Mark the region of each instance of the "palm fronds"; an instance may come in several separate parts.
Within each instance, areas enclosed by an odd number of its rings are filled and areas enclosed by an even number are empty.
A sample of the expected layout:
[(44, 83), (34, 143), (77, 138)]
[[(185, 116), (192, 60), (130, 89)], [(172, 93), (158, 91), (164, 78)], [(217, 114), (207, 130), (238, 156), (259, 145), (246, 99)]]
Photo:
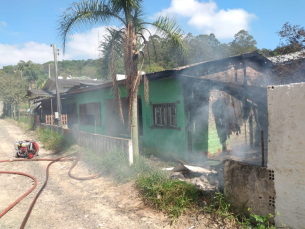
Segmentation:
[(167, 16), (160, 16), (156, 21), (151, 24), (157, 28), (157, 32), (161, 33), (162, 35), (167, 37), (176, 47), (183, 48), (184, 46), (184, 42), (183, 44), (182, 37), (184, 32), (180, 26), (178, 24), (175, 18), (171, 18)]
[(103, 0), (82, 0), (80, 3), (74, 2), (70, 5), (70, 7), (65, 10), (61, 17), (59, 21), (60, 25), (58, 29), (59, 31), (59, 35), (62, 39), (63, 50), (65, 51), (65, 47), (68, 37), (76, 30), (80, 30), (86, 27), (92, 26), (92, 25), (100, 23), (105, 23), (114, 18), (118, 19), (121, 22), (126, 25), (125, 20), (121, 16), (120, 11), (116, 9), (110, 2), (106, 2)]

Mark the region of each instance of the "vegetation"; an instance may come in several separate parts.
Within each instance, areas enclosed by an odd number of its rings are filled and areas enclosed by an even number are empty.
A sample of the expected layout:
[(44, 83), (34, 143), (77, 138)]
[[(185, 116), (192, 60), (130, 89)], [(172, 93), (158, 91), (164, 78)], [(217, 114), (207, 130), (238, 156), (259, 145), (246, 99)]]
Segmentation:
[(27, 82), (22, 79), (18, 73), (19, 72), (15, 72), (12, 74), (8, 74), (2, 71), (0, 71), (0, 98), (3, 102), (3, 116), (8, 116), (13, 117), (15, 118), (19, 112), (19, 108), (20, 104), (26, 101), (27, 87)]
[(269, 218), (273, 217), (270, 213), (269, 217), (256, 215), (251, 213), (251, 209), (246, 210), (242, 209), (238, 210), (232, 207), (230, 203), (221, 192), (211, 193), (207, 193), (199, 189), (192, 184), (177, 180), (170, 179), (168, 171), (163, 171), (159, 168), (151, 164), (149, 160), (141, 156), (138, 159), (133, 165), (129, 166), (128, 156), (119, 150), (114, 150), (100, 156), (90, 150), (82, 148), (82, 159), (88, 164), (97, 170), (110, 177), (116, 182), (120, 183), (124, 183), (135, 180), (136, 186), (139, 189), (144, 202), (154, 209), (160, 210), (167, 214), (174, 222), (182, 215), (186, 213), (201, 214), (209, 214), (215, 221), (224, 221), (225, 224), (231, 224), (232, 227), (243, 228), (275, 228), (269, 224)]
[(113, 150), (107, 153), (100, 156), (87, 149), (82, 149), (82, 154), (83, 160), (96, 169), (100, 171), (105, 175), (107, 175), (113, 178), (113, 180), (119, 183), (125, 183), (130, 181), (136, 178), (140, 174), (145, 173), (143, 174), (149, 173), (155, 169), (147, 163), (147, 159), (141, 156), (131, 165), (129, 165), (128, 155), (119, 150)]
[(169, 179), (168, 174), (162, 171), (158, 171), (149, 174), (145, 174), (141, 175), (137, 178), (136, 185), (141, 191), (143, 197), (146, 202), (152, 207), (165, 212), (174, 220), (181, 216), (185, 211), (189, 210), (193, 210), (201, 206), (201, 197), (203, 197), (204, 193), (193, 185), (179, 180), (173, 180)]
[(68, 147), (70, 144), (70, 140), (66, 138), (64, 138), (63, 134), (60, 134), (56, 132), (46, 128), (41, 128), (41, 127), (37, 129), (36, 128), (36, 132), (38, 139), (43, 145), (45, 149), (55, 151), (53, 152), (57, 153)]

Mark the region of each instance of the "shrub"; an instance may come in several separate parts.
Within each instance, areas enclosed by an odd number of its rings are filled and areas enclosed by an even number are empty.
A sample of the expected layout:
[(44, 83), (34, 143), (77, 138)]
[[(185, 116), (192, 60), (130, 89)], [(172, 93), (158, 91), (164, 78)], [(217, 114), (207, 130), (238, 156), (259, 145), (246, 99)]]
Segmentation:
[(169, 179), (168, 174), (163, 171), (156, 171), (149, 174), (142, 175), (137, 178), (136, 185), (140, 190), (144, 199), (148, 204), (154, 208), (161, 210), (169, 214), (170, 217), (174, 220), (183, 214), (187, 210), (195, 209), (202, 204), (200, 200), (204, 193), (193, 185), (182, 181)]
[(47, 150), (52, 150), (57, 153), (58, 152), (59, 152), (65, 148), (69, 145), (69, 141), (68, 140), (64, 138), (63, 134), (60, 134), (56, 132), (46, 128), (38, 128), (36, 131), (38, 138)]

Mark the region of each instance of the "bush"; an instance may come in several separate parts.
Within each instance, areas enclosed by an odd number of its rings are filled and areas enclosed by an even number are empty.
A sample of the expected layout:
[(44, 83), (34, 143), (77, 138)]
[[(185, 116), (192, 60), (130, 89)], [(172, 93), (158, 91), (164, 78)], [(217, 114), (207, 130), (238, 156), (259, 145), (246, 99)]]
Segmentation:
[(161, 210), (169, 214), (174, 220), (183, 214), (187, 210), (192, 210), (196, 208), (202, 204), (200, 200), (204, 193), (193, 185), (182, 181), (169, 179), (168, 174), (163, 171), (156, 171), (149, 174), (145, 174), (138, 177), (136, 182), (136, 186), (141, 190), (142, 195), (144, 199), (148, 204), (154, 208)]
[(47, 150), (52, 150), (56, 153), (59, 152), (65, 148), (69, 145), (69, 141), (68, 140), (64, 138), (63, 134), (60, 134), (56, 132), (46, 128), (41, 128), (41, 127), (36, 130), (39, 142), (40, 140), (44, 146)]

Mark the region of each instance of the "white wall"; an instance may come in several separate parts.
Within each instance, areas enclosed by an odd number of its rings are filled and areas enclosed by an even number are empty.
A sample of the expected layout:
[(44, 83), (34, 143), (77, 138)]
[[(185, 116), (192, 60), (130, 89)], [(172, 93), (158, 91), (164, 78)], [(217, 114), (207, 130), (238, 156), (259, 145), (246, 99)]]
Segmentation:
[(268, 169), (274, 170), (274, 179), (276, 195), (275, 202), (275, 212), (279, 212), (280, 216), (276, 216), (275, 221), (277, 226), (282, 226), (282, 223), (291, 228), (305, 228), (305, 83), (292, 84), (268, 87), (268, 102), (269, 124)]

